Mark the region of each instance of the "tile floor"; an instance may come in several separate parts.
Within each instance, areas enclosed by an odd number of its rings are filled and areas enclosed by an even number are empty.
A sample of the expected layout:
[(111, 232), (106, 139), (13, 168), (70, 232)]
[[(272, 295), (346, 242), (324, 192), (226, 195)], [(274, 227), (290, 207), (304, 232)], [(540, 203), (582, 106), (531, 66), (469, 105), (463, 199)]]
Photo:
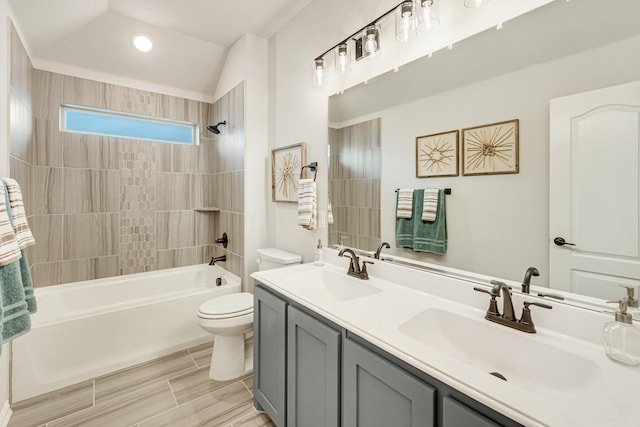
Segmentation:
[(27, 400), (14, 405), (9, 427), (48, 427), (71, 426), (128, 427), (154, 427), (159, 426), (182, 427), (207, 426), (236, 427), (253, 427), (268, 426), (275, 427), (267, 415), (256, 411), (253, 406), (252, 375), (226, 382), (218, 382), (209, 379), (208, 375), (212, 344), (206, 344), (143, 364), (94, 379), (54, 392)]

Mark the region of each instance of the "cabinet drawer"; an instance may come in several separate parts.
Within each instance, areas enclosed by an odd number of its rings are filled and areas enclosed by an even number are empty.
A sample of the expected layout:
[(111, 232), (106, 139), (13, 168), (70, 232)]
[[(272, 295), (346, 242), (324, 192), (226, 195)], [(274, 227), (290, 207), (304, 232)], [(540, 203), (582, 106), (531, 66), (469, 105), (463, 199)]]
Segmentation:
[(445, 396), (443, 399), (442, 412), (443, 427), (500, 427), (501, 425), (494, 422), (478, 412), (452, 398)]

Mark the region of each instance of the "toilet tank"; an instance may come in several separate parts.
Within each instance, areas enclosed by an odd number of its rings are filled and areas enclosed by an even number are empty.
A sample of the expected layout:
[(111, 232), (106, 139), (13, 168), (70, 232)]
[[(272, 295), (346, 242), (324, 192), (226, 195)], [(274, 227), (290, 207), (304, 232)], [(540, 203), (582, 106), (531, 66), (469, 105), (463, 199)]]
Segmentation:
[(257, 249), (258, 256), (257, 261), (259, 267), (259, 271), (282, 267), (289, 265), (301, 263), (302, 259), (300, 255), (274, 248)]

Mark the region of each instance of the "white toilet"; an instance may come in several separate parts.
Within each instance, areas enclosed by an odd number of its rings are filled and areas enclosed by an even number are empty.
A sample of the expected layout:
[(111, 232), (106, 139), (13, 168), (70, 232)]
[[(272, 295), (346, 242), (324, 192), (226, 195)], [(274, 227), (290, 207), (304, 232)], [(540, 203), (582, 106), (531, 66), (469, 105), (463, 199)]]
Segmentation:
[[(221, 381), (232, 380), (252, 371), (252, 353), (245, 360), (245, 334), (251, 331), (253, 326), (253, 293), (243, 292), (216, 297), (205, 302), (200, 306), (197, 314), (200, 326), (205, 330), (215, 335), (214, 344), (209, 375), (212, 380)], [(274, 248), (257, 249), (259, 270), (265, 270), (300, 263), (302, 258), (298, 255)]]

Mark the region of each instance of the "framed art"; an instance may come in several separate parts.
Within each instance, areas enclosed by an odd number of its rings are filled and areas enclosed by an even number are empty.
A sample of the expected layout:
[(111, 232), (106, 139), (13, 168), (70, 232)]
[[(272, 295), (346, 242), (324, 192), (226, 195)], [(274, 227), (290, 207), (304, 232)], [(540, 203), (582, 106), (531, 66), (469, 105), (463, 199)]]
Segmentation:
[(272, 151), (272, 200), (275, 202), (283, 202), (298, 203), (298, 182), (300, 178), (301, 169), (306, 163), (306, 146), (305, 142), (274, 149)]
[(416, 137), (416, 177), (420, 178), (433, 177), (456, 176), (459, 174), (458, 168), (459, 160), (459, 130), (451, 131)]
[(462, 174), (466, 176), (471, 175), (512, 174), (519, 172), (519, 119), (489, 124), (476, 127), (462, 129), (462, 150), (463, 154), (462, 169)]

